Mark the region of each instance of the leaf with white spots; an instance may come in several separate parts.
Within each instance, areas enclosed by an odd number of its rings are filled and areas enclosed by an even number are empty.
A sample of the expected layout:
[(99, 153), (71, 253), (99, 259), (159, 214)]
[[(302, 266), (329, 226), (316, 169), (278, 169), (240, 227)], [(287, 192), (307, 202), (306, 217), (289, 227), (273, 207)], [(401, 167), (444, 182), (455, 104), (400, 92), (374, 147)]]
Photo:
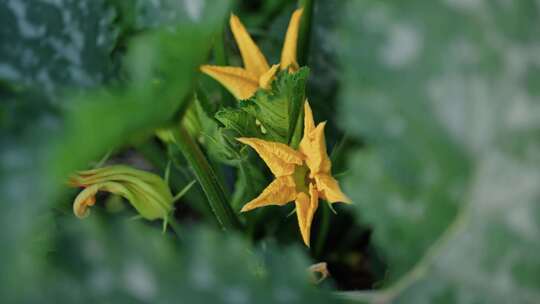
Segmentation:
[(385, 1), (360, 1), (348, 3), (338, 40), (342, 44), (341, 59), (344, 70), (344, 83), (341, 98), (342, 127), (355, 137), (367, 142), (367, 148), (351, 153), (349, 173), (345, 180), (345, 189), (354, 202), (359, 216), (373, 227), (373, 243), (386, 262), (388, 271), (383, 283), (386, 289), (372, 293), (349, 294), (350, 298), (376, 303), (535, 303), (540, 296), (540, 260), (536, 253), (540, 248), (539, 177), (540, 125), (538, 121), (540, 105), (540, 66), (539, 37), (540, 3), (533, 1), (437, 1), (418, 0), (405, 2)]
[(55, 98), (61, 89), (78, 87), (89, 88), (98, 86), (110, 79), (114, 71), (110, 55), (115, 43), (116, 33), (112, 25), (116, 13), (102, 0), (91, 1), (61, 0), (52, 1), (40, 0), (5, 0), (0, 2), (0, 42), (0, 81), (36, 88)]
[(147, 227), (140, 222), (129, 222), (116, 220), (95, 215), (82, 222), (75, 219), (62, 220), (63, 229), (57, 233), (55, 246), (60, 246), (63, 250), (56, 250), (50, 254), (49, 267), (34, 275), (36, 279), (53, 276), (54, 280), (42, 280), (39, 285), (31, 285), (32, 290), (37, 287), (41, 292), (19, 294), (18, 302), (55, 303), (59, 302), (81, 303), (88, 299), (98, 302), (131, 303), (135, 302), (154, 303), (209, 303), (225, 304), (278, 303), (336, 303), (329, 293), (313, 285), (310, 280), (307, 258), (296, 249), (283, 249), (270, 245), (262, 249), (248, 250), (249, 244), (241, 237), (205, 228), (187, 229), (182, 242)]

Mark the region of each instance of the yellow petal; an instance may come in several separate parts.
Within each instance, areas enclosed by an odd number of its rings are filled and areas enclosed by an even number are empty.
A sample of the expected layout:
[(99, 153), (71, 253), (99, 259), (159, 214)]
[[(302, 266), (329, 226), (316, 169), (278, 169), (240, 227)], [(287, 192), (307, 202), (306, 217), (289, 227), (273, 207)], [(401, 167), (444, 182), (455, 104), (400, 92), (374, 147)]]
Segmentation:
[(289, 71), (295, 71), (299, 68), (297, 61), (297, 45), (298, 35), (301, 17), (304, 9), (297, 9), (293, 14), (289, 23), (282, 51), (280, 65), (282, 70), (289, 68)]
[(241, 210), (241, 212), (245, 212), (257, 208), (270, 205), (283, 205), (289, 202), (294, 200), (296, 196), (296, 187), (293, 178), (289, 176), (277, 177), (257, 198), (256, 198), (246, 204)]
[(304, 136), (307, 134), (311, 134), (312, 132), (315, 128), (315, 124), (312, 110), (307, 99), (306, 100), (304, 104)]
[(259, 77), (269, 70), (269, 66), (266, 59), (258, 47), (254, 42), (245, 28), (237, 16), (231, 13), (230, 21), (230, 25), (231, 29), (240, 51), (246, 70), (254, 74)]
[(315, 129), (308, 133), (304, 135), (300, 143), (299, 149), (302, 154), (304, 154), (306, 164), (310, 170), (310, 174), (312, 177), (316, 174), (320, 173), (329, 174), (331, 170), (331, 162), (327, 154), (326, 145), (324, 134), (324, 128), (326, 123), (324, 122), (318, 125)]
[(296, 165), (302, 165), (303, 158), (302, 154), (286, 145), (281, 143), (267, 141), (255, 138), (237, 138), (237, 140), (253, 148), (264, 161), (276, 177), (291, 175), (294, 171)]
[(309, 195), (303, 192), (298, 193), (295, 202), (296, 206), (296, 210), (300, 231), (305, 244), (309, 247), (310, 245), (310, 231), (314, 215), (318, 207), (318, 196), (317, 191), (314, 185), (310, 183), (309, 188)]
[(351, 200), (342, 192), (338, 183), (333, 177), (327, 174), (316, 174), (315, 179), (316, 183), (319, 194), (323, 199), (328, 201), (332, 203), (340, 202), (347, 203), (351, 203)]
[(275, 64), (277, 65), (274, 65), (265, 73), (260, 77), (259, 82), (259, 86), (264, 89), (269, 89), (272, 81), (274, 80), (275, 76), (276, 73), (279, 67), (279, 65)]
[(250, 98), (258, 89), (258, 78), (252, 73), (244, 69), (236, 67), (225, 67), (206, 65), (200, 67), (202, 72), (210, 76), (219, 82), (238, 99), (242, 100)]
[(314, 123), (313, 113), (307, 99), (304, 105), (304, 134), (299, 146), (300, 153), (304, 154), (306, 163), (310, 170), (312, 177), (318, 173), (330, 174), (331, 168), (331, 162), (327, 154), (325, 138), (324, 134), (325, 122), (321, 123), (316, 128)]
[(100, 190), (101, 185), (97, 184), (98, 185), (93, 185), (84, 189), (84, 190), (79, 193), (75, 199), (73, 206), (73, 211), (75, 215), (79, 218), (84, 218), (88, 216), (89, 212), (89, 207), (94, 205), (96, 201), (95, 198), (96, 193)]

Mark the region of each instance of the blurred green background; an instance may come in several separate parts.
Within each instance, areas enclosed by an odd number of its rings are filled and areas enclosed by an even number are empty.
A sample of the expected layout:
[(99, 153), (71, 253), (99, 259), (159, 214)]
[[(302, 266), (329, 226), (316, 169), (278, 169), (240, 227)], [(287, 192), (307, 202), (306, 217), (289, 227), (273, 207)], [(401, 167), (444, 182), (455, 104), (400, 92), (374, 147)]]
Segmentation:
[[(68, 188), (65, 178), (75, 170), (89, 168), (110, 152), (109, 162), (127, 164), (162, 175), (172, 159), (171, 186), (175, 193), (195, 178), (180, 152), (156, 139), (154, 130), (176, 123), (181, 116), (226, 187), (225, 192), (236, 211), (268, 183), (269, 175), (251, 154), (247, 160), (223, 152), (214, 141), (220, 125), (212, 117), (219, 106), (235, 104), (233, 98), (211, 79), (198, 73), (198, 66), (209, 61), (241, 66), (239, 54), (226, 23), (231, 11), (240, 17), (271, 62), (277, 62), (290, 14), (298, 5), (297, 1), (123, 0), (0, 0), (0, 303), (280, 303), (540, 303), (540, 2), (531, 0), (409, 0), (299, 1), (313, 4), (309, 42), (300, 52), (301, 63), (311, 68), (306, 92), (318, 121), (328, 120), (326, 135), (335, 174), (355, 204), (338, 207), (336, 216), (322, 203), (314, 223), (311, 250), (300, 244), (295, 218), (286, 216), (292, 209), (270, 208), (243, 216), (245, 230), (223, 232), (218, 228), (198, 184), (176, 206), (175, 215), (182, 232), (161, 234), (160, 223), (128, 220), (136, 213), (116, 197), (101, 195), (89, 219), (76, 220), (70, 207), (77, 190)], [(320, 285), (311, 285), (306, 267), (320, 261), (327, 261), (332, 277)]]

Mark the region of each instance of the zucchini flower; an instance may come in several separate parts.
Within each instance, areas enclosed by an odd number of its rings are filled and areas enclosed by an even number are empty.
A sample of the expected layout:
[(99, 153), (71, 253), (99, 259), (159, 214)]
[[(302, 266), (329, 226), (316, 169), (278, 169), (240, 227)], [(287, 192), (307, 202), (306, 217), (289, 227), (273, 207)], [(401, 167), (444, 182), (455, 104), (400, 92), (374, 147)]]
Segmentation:
[(322, 198), (332, 204), (337, 202), (350, 203), (350, 199), (342, 192), (337, 181), (331, 176), (331, 162), (327, 153), (324, 134), (325, 122), (315, 125), (312, 112), (307, 100), (304, 106), (304, 133), (298, 151), (284, 144), (276, 142), (271, 142), (256, 138), (238, 138), (239, 141), (253, 148), (267, 165), (276, 178), (260, 195), (246, 204), (241, 211), (245, 212), (257, 208), (272, 205), (282, 206), (291, 201), (295, 202), (297, 217), (301, 235), (305, 244), (309, 247), (310, 241), (310, 231), (314, 215), (318, 207), (318, 199)]
[(286, 34), (281, 56), (280, 64), (276, 64), (270, 67), (267, 60), (253, 40), (237, 16), (231, 13), (230, 22), (230, 26), (234, 37), (238, 45), (244, 65), (244, 68), (239, 67), (204, 65), (200, 68), (202, 72), (210, 76), (219, 82), (239, 100), (249, 99), (259, 88), (268, 89), (276, 74), (279, 69), (291, 72), (298, 70), (297, 55), (297, 44), (299, 27), (303, 9), (297, 9), (292, 16)]
[(169, 188), (163, 179), (155, 174), (121, 165), (115, 165), (91, 170), (81, 171), (70, 178), (70, 185), (85, 188), (78, 195), (75, 200), (73, 206), (73, 212), (77, 217), (83, 218), (89, 215), (89, 208), (95, 204), (95, 197), (98, 191), (104, 191), (119, 195), (127, 199), (142, 217), (148, 220), (164, 219), (164, 229), (167, 223), (168, 217), (173, 209), (173, 204), (174, 200)]

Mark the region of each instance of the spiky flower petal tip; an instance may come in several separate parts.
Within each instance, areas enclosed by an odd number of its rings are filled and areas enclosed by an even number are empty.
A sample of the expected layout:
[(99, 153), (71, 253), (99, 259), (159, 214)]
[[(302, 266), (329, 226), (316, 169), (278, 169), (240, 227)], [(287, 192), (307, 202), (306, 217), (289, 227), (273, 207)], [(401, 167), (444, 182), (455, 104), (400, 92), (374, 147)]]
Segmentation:
[(237, 16), (232, 13), (230, 17), (230, 25), (231, 31), (238, 46), (243, 61), (244, 67), (205, 65), (200, 67), (201, 72), (213, 78), (225, 87), (236, 99), (241, 100), (250, 99), (258, 89), (269, 89), (270, 85), (279, 69), (294, 72), (298, 70), (299, 66), (297, 62), (297, 44), (299, 27), (303, 9), (297, 9), (293, 14), (286, 32), (284, 44), (282, 50), (280, 63), (270, 66), (266, 58), (251, 37), (245, 27)]

